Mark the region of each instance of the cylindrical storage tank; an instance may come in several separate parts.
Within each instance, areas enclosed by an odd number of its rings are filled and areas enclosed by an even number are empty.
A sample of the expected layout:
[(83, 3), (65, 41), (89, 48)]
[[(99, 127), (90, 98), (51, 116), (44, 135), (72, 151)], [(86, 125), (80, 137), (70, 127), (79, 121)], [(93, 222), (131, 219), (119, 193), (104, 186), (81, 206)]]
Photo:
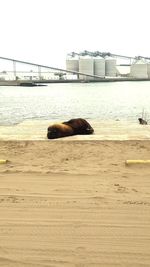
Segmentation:
[(148, 63), (147, 66), (147, 70), (148, 78), (150, 78), (150, 63)]
[(103, 77), (105, 76), (105, 59), (101, 57), (95, 57), (94, 60), (94, 75), (100, 76)]
[(130, 70), (130, 76), (136, 78), (148, 78), (148, 68), (147, 64), (148, 65), (145, 61), (141, 60), (139, 60), (137, 61), (131, 65)]
[(117, 73), (116, 64), (116, 59), (115, 59), (111, 57), (106, 57), (105, 60), (105, 75), (111, 77), (116, 77)]
[(71, 58), (67, 58), (66, 61), (66, 70), (75, 71), (77, 71), (78, 73), (79, 69), (79, 59), (76, 57), (69, 57)]
[[(94, 59), (92, 57), (86, 56), (84, 57), (80, 57), (79, 60), (79, 72), (90, 75), (93, 75), (94, 73)], [(80, 74), (79, 77), (80, 79), (87, 80), (93, 79), (93, 77), (91, 76), (87, 76)]]

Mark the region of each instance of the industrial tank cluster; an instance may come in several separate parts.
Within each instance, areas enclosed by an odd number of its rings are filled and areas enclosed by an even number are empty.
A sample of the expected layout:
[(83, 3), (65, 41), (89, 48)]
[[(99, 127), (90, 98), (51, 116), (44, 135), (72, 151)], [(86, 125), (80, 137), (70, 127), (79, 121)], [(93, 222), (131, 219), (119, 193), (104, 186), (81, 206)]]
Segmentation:
[(139, 60), (135, 60), (135, 63), (134, 61), (130, 68), (130, 77), (141, 78), (145, 79), (149, 79), (150, 77), (150, 63), (145, 60), (141, 59)]
[[(80, 72), (79, 73), (79, 79), (87, 80), (92, 79), (94, 79), (93, 75), (102, 78), (106, 76), (112, 77), (116, 77), (117, 73), (116, 64), (116, 59), (115, 59), (111, 57), (107, 57), (105, 58), (101, 57), (81, 56), (79, 57), (70, 57), (66, 59), (66, 69), (70, 71)], [(82, 75), (84, 74), (90, 75), (88, 76)]]

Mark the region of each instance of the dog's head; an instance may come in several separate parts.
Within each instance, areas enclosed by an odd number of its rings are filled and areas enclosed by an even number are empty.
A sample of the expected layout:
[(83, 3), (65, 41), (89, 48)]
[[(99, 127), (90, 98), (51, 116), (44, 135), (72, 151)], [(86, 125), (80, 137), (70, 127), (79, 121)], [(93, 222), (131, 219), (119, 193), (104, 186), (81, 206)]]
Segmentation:
[(53, 139), (61, 137), (61, 132), (59, 128), (59, 126), (58, 128), (56, 124), (56, 127), (54, 124), (53, 126), (49, 126), (47, 130), (47, 138), (49, 139)]

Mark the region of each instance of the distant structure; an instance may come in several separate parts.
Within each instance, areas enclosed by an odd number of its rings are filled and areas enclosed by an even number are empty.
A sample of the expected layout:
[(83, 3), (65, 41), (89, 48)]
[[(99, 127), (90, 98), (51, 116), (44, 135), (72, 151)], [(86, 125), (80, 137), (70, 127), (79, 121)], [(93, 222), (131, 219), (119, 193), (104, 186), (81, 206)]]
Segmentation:
[(82, 58), (82, 55), (79, 59), (79, 71), (80, 73), (84, 73), (92, 76), (85, 76), (81, 74), (79, 75), (79, 79), (81, 79), (90, 80), (94, 78), (92, 77), (94, 74), (94, 59), (91, 57), (87, 55), (88, 56), (83, 56)]
[(106, 76), (110, 77), (114, 77), (117, 76), (116, 61), (116, 59), (115, 59), (108, 54), (110, 53), (103, 55), (101, 53), (95, 52), (91, 52), (85, 51), (83, 52), (78, 54), (78, 53), (73, 52), (67, 56), (66, 63), (66, 68), (67, 70), (76, 71), (80, 73), (89, 74), (88, 75), (90, 76), (86, 76), (82, 74), (81, 74), (77, 77), (80, 79), (87, 80), (93, 79), (95, 75), (95, 79), (102, 78)]
[(149, 79), (150, 77), (150, 62), (144, 58), (138, 57), (140, 58), (135, 58), (135, 59), (132, 65), (131, 64), (130, 73), (130, 77), (142, 78)]
[[(98, 79), (108, 77), (115, 77), (120, 75), (120, 73), (117, 68), (116, 57), (126, 59), (131, 61), (131, 57), (122, 56), (109, 53), (96, 51), (97, 52), (91, 52), (86, 50), (80, 53), (73, 52), (67, 55), (66, 64), (66, 69), (69, 70), (81, 72), (92, 76), (87, 76), (79, 75), (79, 79), (88, 80), (93, 79), (91, 78)], [(130, 65), (130, 63), (127, 64)]]
[[(43, 82), (60, 82), (85, 82), (96, 81), (137, 80), (143, 79), (144, 80), (150, 80), (150, 58), (141, 56), (136, 57), (132, 57), (104, 52), (97, 51), (93, 52), (85, 50), (85, 51), (78, 53), (72, 52), (67, 55), (66, 62), (66, 68), (63, 69), (24, 61), (22, 61), (10, 58), (0, 57), (1, 65), (2, 67), (0, 71), (0, 82), (7, 81), (18, 81), (22, 80)], [(9, 63), (10, 67), (6, 67), (7, 63)]]
[(116, 77), (117, 75), (116, 61), (117, 60), (111, 57), (107, 56), (105, 59), (105, 76), (112, 77)]
[[(132, 57), (114, 54), (107, 52), (103, 52), (97, 51), (93, 52), (85, 50), (86, 51), (80, 52), (82, 53), (71, 52), (71, 53), (67, 55), (66, 64), (66, 69), (72, 71), (81, 72), (85, 74), (91, 75), (92, 76), (79, 75), (78, 78), (81, 79), (85, 80), (105, 78), (126, 77), (132, 78), (143, 79), (150, 79), (150, 58), (141, 56), (136, 57)], [(121, 73), (120, 68), (123, 67), (127, 67), (128, 65), (129, 71), (126, 73)], [(117, 59), (122, 60), (128, 60), (128, 64), (117, 64)]]
[(98, 76), (104, 77), (105, 75), (105, 59), (103, 57), (99, 56), (97, 57), (95, 57), (94, 60), (94, 74)]
[(71, 56), (67, 56), (69, 57), (66, 59), (66, 69), (70, 71), (73, 71), (78, 72), (79, 70), (79, 60), (77, 56), (75, 57)]

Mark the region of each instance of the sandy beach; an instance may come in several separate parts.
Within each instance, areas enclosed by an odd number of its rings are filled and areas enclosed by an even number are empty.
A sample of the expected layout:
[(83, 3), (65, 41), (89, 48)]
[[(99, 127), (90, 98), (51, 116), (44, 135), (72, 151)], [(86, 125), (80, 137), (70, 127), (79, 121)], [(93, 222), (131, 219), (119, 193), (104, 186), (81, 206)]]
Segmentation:
[(127, 140), (122, 141), (98, 140), (73, 140), (67, 139), (49, 141), (45, 140), (25, 141), (0, 141), (0, 157), (8, 160), (8, 163), (0, 165), (0, 262), (0, 266), (23, 267), (45, 266), (54, 267), (87, 267), (128, 266), (137, 267), (150, 266), (150, 178), (150, 165), (125, 165), (125, 159), (150, 159), (150, 142), (146, 140), (141, 141)]
[(46, 140), (46, 130), (47, 122), (29, 121), (15, 126), (0, 126), (0, 159), (7, 159), (7, 164), (0, 164), (0, 212), (1, 216), (0, 225), (0, 267), (32, 267), (36, 266), (47, 267), (87, 267), (128, 266), (137, 267), (150, 266), (150, 254), (149, 250), (150, 242), (150, 175), (150, 164), (144, 164), (125, 165), (127, 159), (150, 159), (150, 126), (117, 122), (94, 124), (95, 134), (90, 136), (75, 136), (54, 140)]

